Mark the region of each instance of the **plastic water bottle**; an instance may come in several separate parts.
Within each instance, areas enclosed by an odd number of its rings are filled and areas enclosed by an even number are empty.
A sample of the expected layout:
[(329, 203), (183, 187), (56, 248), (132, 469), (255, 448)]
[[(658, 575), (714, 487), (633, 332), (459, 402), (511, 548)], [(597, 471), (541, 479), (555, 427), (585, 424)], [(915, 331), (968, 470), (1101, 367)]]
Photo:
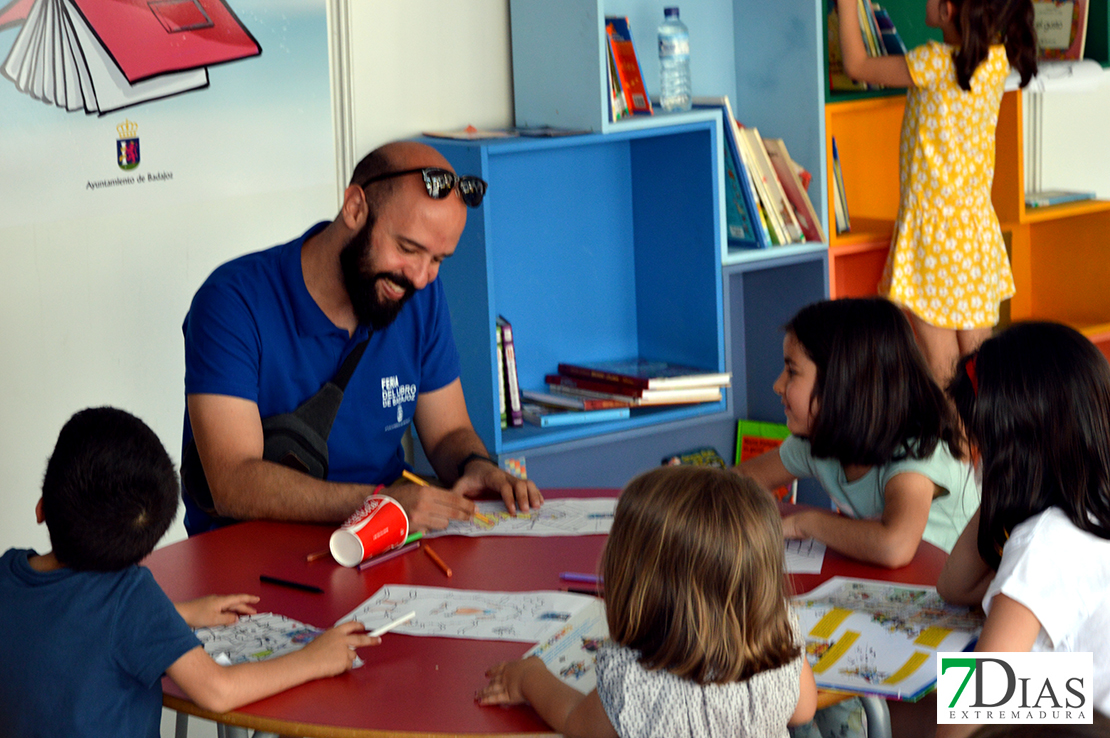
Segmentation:
[(665, 112), (691, 110), (692, 98), (689, 63), (689, 34), (686, 25), (680, 20), (678, 7), (666, 7), (665, 12), (665, 20), (658, 28), (658, 35), (660, 70), (660, 105)]

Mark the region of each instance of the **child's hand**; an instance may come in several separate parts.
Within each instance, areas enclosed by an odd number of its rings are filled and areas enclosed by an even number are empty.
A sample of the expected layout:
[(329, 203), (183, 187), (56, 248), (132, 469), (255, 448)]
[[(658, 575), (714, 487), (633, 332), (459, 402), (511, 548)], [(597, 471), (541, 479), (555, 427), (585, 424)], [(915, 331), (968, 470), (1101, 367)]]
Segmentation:
[(793, 539), (804, 539), (810, 537), (802, 531), (799, 518), (806, 513), (799, 513), (782, 518), (782, 526), (784, 538), (788, 540)]
[(212, 595), (180, 603), (175, 603), (176, 609), (189, 626), (194, 628), (236, 624), (240, 615), (251, 615), (257, 612), (251, 605), (260, 601), (258, 596), (246, 594)]
[(355, 661), (357, 648), (381, 644), (381, 638), (369, 636), (360, 621), (348, 621), (325, 631), (310, 642), (299, 653), (304, 657), (310, 659), (319, 666), (321, 676), (335, 676), (351, 669)]
[(493, 705), (500, 704), (507, 705), (523, 703), (527, 701), (522, 691), (522, 685), (527, 674), (534, 669), (547, 670), (540, 657), (533, 656), (526, 659), (504, 662), (487, 670), (486, 675), (490, 680), (488, 685), (477, 693), (477, 699), (480, 705)]

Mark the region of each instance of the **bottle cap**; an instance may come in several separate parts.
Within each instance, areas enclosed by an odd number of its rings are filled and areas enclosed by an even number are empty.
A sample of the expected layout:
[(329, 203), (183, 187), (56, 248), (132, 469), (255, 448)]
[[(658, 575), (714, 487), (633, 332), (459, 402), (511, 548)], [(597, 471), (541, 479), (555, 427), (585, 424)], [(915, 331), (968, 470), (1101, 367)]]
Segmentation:
[(667, 7), (664, 9), (665, 17), (669, 17), (673, 16), (675, 17), (679, 17), (679, 7)]

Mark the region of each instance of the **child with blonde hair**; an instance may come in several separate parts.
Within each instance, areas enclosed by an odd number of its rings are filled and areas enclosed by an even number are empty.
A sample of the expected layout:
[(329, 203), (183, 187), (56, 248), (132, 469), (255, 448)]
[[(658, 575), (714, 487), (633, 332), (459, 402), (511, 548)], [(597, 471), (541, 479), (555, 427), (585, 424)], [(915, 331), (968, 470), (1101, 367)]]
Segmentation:
[(816, 707), (816, 686), (804, 657), (797, 620), (786, 600), (783, 541), (778, 510), (771, 497), (749, 480), (713, 467), (675, 466), (658, 468), (637, 477), (622, 491), (600, 565), (611, 641), (597, 652), (597, 687), (586, 696), (558, 680), (537, 657), (499, 664), (488, 671), (490, 682), (477, 696), (483, 705), (530, 703), (550, 726), (567, 736), (618, 736), (622, 738), (720, 736), (787, 736), (787, 726), (809, 721)]

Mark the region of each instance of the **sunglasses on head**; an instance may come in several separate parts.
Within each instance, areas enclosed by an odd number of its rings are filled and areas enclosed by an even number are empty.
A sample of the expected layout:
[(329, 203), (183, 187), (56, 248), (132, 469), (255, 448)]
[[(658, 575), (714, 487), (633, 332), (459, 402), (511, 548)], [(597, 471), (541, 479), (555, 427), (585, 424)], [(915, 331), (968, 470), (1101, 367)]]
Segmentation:
[(360, 186), (364, 187), (372, 183), (405, 175), (420, 173), (422, 176), (427, 193), (432, 198), (438, 200), (445, 198), (456, 187), (460, 197), (467, 206), (475, 208), (481, 204), (488, 185), (484, 180), (474, 176), (460, 176), (446, 169), (431, 167), (425, 167), (381, 174), (368, 179)]

